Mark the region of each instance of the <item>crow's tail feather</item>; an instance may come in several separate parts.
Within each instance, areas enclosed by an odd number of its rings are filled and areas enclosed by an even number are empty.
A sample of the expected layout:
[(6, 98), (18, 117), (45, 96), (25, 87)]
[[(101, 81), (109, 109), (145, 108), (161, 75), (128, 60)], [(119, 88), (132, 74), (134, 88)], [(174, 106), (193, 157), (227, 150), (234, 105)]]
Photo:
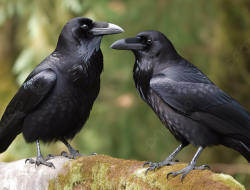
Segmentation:
[(241, 143), (245, 150), (244, 152), (242, 151), (240, 152), (245, 159), (250, 163), (250, 149), (249, 145), (246, 144), (240, 141), (239, 142)]
[(18, 135), (14, 134), (9, 133), (9, 134), (6, 135), (0, 139), (0, 153), (4, 152), (9, 146), (16, 137)]

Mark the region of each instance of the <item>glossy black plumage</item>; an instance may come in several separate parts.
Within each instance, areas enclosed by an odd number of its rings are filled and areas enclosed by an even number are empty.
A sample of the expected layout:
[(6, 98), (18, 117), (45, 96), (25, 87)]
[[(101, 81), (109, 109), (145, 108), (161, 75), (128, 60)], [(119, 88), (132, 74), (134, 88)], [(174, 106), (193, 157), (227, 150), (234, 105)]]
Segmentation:
[(25, 81), (7, 107), (1, 120), (0, 129), (0, 153), (6, 150), (10, 144), (18, 134), (22, 132), (24, 137), (27, 142), (33, 142), (39, 139), (46, 143), (54, 141), (61, 140), (65, 143), (64, 139), (71, 139), (81, 130), (88, 118), (94, 102), (98, 95), (100, 88), (100, 75), (103, 69), (103, 57), (100, 46), (103, 35), (114, 34), (124, 32), (121, 28), (115, 25), (104, 22), (94, 22), (90, 19), (82, 17), (71, 19), (66, 25), (65, 25), (59, 37), (57, 46), (54, 52), (39, 64), (32, 72)]
[[(192, 164), (195, 164), (198, 157), (202, 150), (207, 146), (219, 145), (220, 144), (238, 151), (250, 162), (250, 115), (239, 103), (212, 83), (199, 69), (179, 55), (170, 41), (162, 33), (155, 31), (145, 31), (137, 35), (136, 38), (131, 38), (119, 40), (112, 45), (111, 48), (118, 49), (127, 49), (132, 50), (135, 55), (136, 60), (134, 65), (133, 76), (137, 90), (144, 101), (149, 105), (159, 118), (175, 137), (183, 145), (174, 156), (184, 147), (191, 143), (196, 147), (200, 146), (199, 153)], [(169, 164), (172, 157), (166, 161), (159, 164), (149, 162), (151, 167), (149, 170)], [(190, 168), (182, 172), (184, 177), (189, 172)], [(177, 171), (174, 175), (180, 174)]]

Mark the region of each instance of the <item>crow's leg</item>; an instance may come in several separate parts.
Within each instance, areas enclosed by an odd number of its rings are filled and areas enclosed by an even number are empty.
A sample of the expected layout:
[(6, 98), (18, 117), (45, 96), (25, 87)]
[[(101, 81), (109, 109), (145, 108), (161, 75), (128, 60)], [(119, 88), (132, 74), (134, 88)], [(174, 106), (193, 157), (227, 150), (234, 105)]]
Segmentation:
[(51, 167), (54, 167), (55, 168), (54, 164), (51, 162), (45, 162), (51, 158), (54, 158), (50, 153), (46, 158), (45, 160), (42, 154), (41, 154), (39, 141), (38, 138), (36, 142), (37, 150), (37, 158), (35, 162), (32, 158), (30, 158), (26, 159), (25, 162), (25, 164), (28, 160), (31, 164), (35, 163), (35, 167), (36, 165), (39, 166), (41, 164)]
[(150, 167), (146, 170), (145, 175), (147, 175), (147, 172), (150, 171), (161, 168), (162, 166), (173, 165), (177, 163), (179, 161), (177, 160), (174, 162), (172, 162), (172, 161), (177, 154), (185, 147), (189, 144), (185, 145), (187, 144), (181, 144), (175, 151), (162, 162), (156, 163), (148, 162), (144, 163), (143, 167), (148, 164), (149, 164)]
[(73, 149), (73, 147), (67, 142), (65, 138), (62, 138), (61, 140), (67, 147), (70, 153), (69, 155), (67, 152), (63, 151), (61, 154), (61, 155), (71, 159), (75, 159), (77, 157), (86, 156), (97, 155), (96, 153), (92, 153), (88, 155), (84, 155), (80, 154), (78, 150)]
[(178, 174), (182, 174), (181, 179), (181, 180), (183, 184), (183, 180), (188, 173), (193, 170), (205, 170), (206, 168), (210, 169), (211, 168), (207, 165), (205, 165), (198, 167), (196, 167), (196, 163), (199, 156), (203, 150), (204, 148), (200, 146), (198, 150), (190, 163), (190, 164), (183, 169), (179, 171), (177, 171), (171, 172), (167, 174), (167, 179), (168, 177), (168, 176), (172, 174), (173, 176), (174, 177), (178, 175)]

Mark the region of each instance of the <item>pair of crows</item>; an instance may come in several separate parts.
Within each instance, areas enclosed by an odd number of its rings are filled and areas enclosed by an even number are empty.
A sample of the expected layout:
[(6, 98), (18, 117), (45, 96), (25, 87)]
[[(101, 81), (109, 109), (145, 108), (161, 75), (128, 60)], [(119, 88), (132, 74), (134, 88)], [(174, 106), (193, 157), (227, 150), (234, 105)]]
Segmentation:
[[(110, 47), (114, 49), (132, 50), (136, 59), (133, 71), (134, 82), (140, 96), (151, 108), (163, 123), (181, 144), (175, 151), (162, 162), (158, 163), (146, 162), (150, 167), (145, 172), (154, 170), (163, 166), (176, 164), (172, 160), (184, 147), (190, 144), (194, 145), (198, 150), (189, 165), (180, 171), (170, 172), (173, 176), (182, 174), (181, 181), (192, 169), (206, 169), (207, 165), (196, 167), (196, 160), (206, 146), (221, 145), (234, 149), (240, 153), (250, 162), (250, 115), (238, 102), (220, 89), (196, 67), (178, 54), (170, 41), (162, 33), (155, 31), (145, 31), (140, 33), (136, 37), (118, 40)], [(94, 102), (98, 95), (100, 88), (100, 75), (103, 69), (103, 57), (100, 46), (103, 35), (116, 34), (124, 31), (116, 25), (103, 22), (93, 22), (90, 18), (79, 17), (71, 20), (66, 24), (60, 34), (56, 48), (53, 53), (40, 63), (27, 78), (7, 107), (2, 117), (0, 125), (0, 153), (5, 151), (18, 134), (22, 133), (27, 143), (36, 141), (37, 149), (37, 158), (35, 162), (31, 157), (26, 160), (37, 165), (43, 164), (47, 166), (54, 167), (53, 163), (46, 161), (54, 156), (49, 155), (45, 160), (41, 153), (39, 139), (46, 143), (59, 140), (66, 145), (70, 153), (62, 152), (63, 157), (74, 158), (82, 155), (71, 147), (67, 140), (72, 139), (82, 128), (88, 118)]]

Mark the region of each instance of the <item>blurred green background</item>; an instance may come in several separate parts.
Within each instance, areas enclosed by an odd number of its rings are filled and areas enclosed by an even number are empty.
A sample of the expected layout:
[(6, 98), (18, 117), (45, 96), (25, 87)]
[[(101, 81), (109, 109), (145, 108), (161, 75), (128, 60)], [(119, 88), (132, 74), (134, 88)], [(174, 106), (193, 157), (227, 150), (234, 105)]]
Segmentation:
[[(246, 109), (250, 111), (250, 19), (250, 1), (216, 0), (205, 1), (195, 0), (186, 1), (180, 0), (140, 0), (110, 1), (98, 0), (94, 1), (88, 0), (32, 0), (0, 0), (0, 116), (4, 111), (7, 105), (29, 73), (47, 56), (54, 50), (61, 30), (66, 22), (75, 17), (81, 16), (88, 17), (96, 21), (105, 21), (119, 25), (126, 31), (120, 35), (104, 36), (101, 46), (104, 56), (104, 71), (101, 76), (101, 91), (95, 103), (89, 119), (82, 131), (70, 143), (83, 154), (94, 152), (120, 158), (141, 160), (157, 162), (163, 161), (179, 144), (162, 124), (154, 113), (141, 99), (137, 93), (132, 77), (132, 70), (134, 62), (134, 55), (128, 51), (117, 51), (109, 48), (114, 41), (127, 37), (133, 37), (138, 33), (145, 30), (158, 30), (165, 34), (172, 42), (179, 53), (181, 55), (195, 65), (223, 90), (239, 101)], [(198, 161), (198, 165), (209, 164), (213, 171), (228, 173), (250, 189), (250, 165), (238, 152), (222, 147), (205, 148)], [(36, 156), (36, 149), (35, 144), (26, 144), (21, 133), (6, 151), (0, 155), (0, 161), (5, 162)], [(49, 153), (58, 154), (67, 148), (60, 142), (48, 146), (42, 145), (41, 149), (44, 156)], [(190, 162), (196, 151), (191, 145), (181, 152), (176, 158), (183, 162)]]

